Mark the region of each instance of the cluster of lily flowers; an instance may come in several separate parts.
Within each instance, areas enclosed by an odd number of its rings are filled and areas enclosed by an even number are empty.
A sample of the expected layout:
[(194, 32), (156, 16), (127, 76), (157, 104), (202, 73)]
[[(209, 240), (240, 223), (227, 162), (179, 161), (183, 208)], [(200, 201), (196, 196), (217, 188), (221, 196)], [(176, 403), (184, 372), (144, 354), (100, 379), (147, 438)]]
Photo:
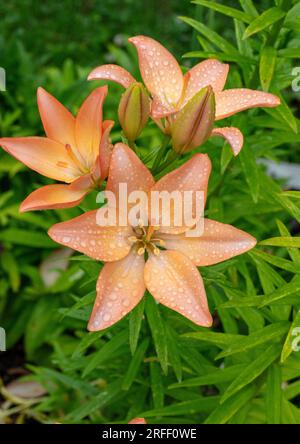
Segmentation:
[[(173, 149), (179, 156), (201, 146), (210, 136), (222, 136), (231, 146), (235, 156), (243, 146), (243, 136), (239, 129), (231, 127), (214, 128), (214, 122), (249, 108), (258, 107), (274, 107), (280, 104), (279, 98), (269, 93), (247, 89), (234, 89), (224, 90), (229, 66), (216, 60), (206, 60), (196, 65), (184, 75), (177, 61), (160, 43), (146, 36), (137, 36), (128, 40), (137, 48), (141, 76), (145, 85), (136, 81), (129, 72), (117, 65), (103, 65), (93, 70), (87, 78), (115, 81), (125, 88), (118, 110), (119, 120), (128, 144), (118, 143), (113, 147), (109, 134), (115, 122), (103, 119), (103, 106), (107, 93), (107, 86), (97, 88), (86, 98), (75, 117), (51, 95), (40, 87), (37, 93), (37, 102), (46, 137), (0, 138), (2, 148), (36, 172), (62, 183), (48, 185), (34, 191), (21, 203), (20, 211), (66, 208), (78, 205), (91, 190), (97, 190), (106, 180), (106, 189), (118, 194), (119, 184), (126, 184), (129, 191), (141, 190), (147, 193), (153, 191), (202, 191), (206, 199), (211, 163), (207, 154), (195, 154), (185, 163), (155, 182), (154, 177), (135, 152), (135, 142), (150, 117), (172, 143)], [(97, 284), (97, 296), (88, 326), (89, 331), (96, 331), (110, 327), (126, 315), (139, 303), (147, 289), (158, 302), (178, 312), (198, 325), (208, 327), (213, 324), (202, 279), (197, 267), (215, 264), (243, 253), (254, 247), (257, 241), (250, 235), (232, 226), (205, 218), (202, 236), (190, 237), (186, 235), (192, 227), (183, 225), (179, 227), (171, 223), (169, 227), (141, 223), (137, 226), (99, 226), (96, 222), (96, 210), (85, 213), (68, 221), (55, 224), (49, 231), (49, 236), (55, 241), (105, 263), (100, 273)]]

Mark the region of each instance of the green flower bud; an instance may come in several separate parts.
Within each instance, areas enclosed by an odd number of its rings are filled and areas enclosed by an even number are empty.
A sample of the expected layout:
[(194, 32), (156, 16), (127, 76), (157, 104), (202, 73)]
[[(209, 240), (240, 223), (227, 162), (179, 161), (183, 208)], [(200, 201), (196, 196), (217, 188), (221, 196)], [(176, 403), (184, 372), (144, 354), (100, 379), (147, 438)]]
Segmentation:
[(189, 101), (176, 115), (171, 129), (173, 148), (176, 152), (181, 154), (190, 151), (204, 143), (210, 136), (212, 131), (215, 119), (215, 98), (211, 86), (207, 86), (199, 91), (196, 95), (192, 97)]
[(126, 137), (130, 142), (134, 142), (140, 134), (147, 122), (150, 112), (150, 102), (148, 94), (144, 86), (139, 83), (132, 83), (125, 91), (121, 98), (118, 110), (119, 121)]

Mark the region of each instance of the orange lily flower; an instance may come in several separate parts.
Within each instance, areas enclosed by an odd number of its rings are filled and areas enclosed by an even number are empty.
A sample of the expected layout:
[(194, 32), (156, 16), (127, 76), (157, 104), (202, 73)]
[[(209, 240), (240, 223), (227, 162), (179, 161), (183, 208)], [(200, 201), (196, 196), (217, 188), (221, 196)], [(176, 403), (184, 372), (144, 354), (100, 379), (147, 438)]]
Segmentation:
[(112, 147), (109, 141), (109, 134), (114, 122), (108, 120), (102, 122), (102, 108), (107, 92), (107, 87), (102, 87), (94, 90), (83, 103), (76, 118), (58, 101), (51, 95), (40, 87), (37, 92), (37, 102), (41, 118), (47, 137), (34, 137), (0, 138), (0, 145), (8, 152), (30, 168), (47, 177), (66, 183), (60, 184), (48, 185), (34, 191), (23, 201), (20, 207), (21, 212), (36, 210), (72, 207), (80, 203), (89, 190), (95, 187), (107, 176)]
[[(216, 121), (230, 116), (247, 109), (257, 107), (277, 107), (280, 103), (280, 99), (272, 94), (256, 90), (246, 89), (247, 88), (223, 90), (225, 85), (229, 68), (229, 64), (224, 64), (215, 59), (206, 60), (199, 63), (183, 75), (180, 67), (176, 60), (170, 52), (158, 42), (151, 38), (142, 35), (130, 38), (129, 41), (136, 47), (138, 54), (140, 71), (144, 82), (152, 96), (152, 105), (151, 116), (164, 131), (172, 131), (172, 116), (182, 109), (200, 90), (210, 85), (215, 95), (216, 108), (215, 117)], [(128, 71), (116, 65), (109, 64), (97, 67), (89, 74), (88, 79), (105, 79), (114, 81), (127, 88), (136, 81)], [(225, 127), (212, 130), (211, 136), (220, 136), (226, 139), (231, 146), (235, 156), (241, 150), (243, 143), (243, 136), (239, 129), (232, 127)], [(158, 119), (166, 117), (168, 125), (164, 127)]]
[(127, 423), (129, 424), (147, 424), (147, 423), (144, 418), (136, 418), (132, 419), (132, 420)]
[[(198, 325), (208, 327), (212, 325), (212, 318), (209, 311), (204, 285), (197, 267), (215, 264), (245, 252), (255, 246), (256, 240), (250, 235), (232, 226), (204, 218), (204, 233), (199, 237), (186, 237), (185, 233), (191, 228), (186, 226), (176, 226), (171, 222), (169, 227), (161, 226), (99, 226), (96, 222), (96, 209), (68, 221), (56, 224), (48, 231), (49, 235), (54, 241), (74, 249), (95, 259), (106, 262), (100, 273), (97, 285), (97, 296), (88, 327), (89, 331), (97, 331), (111, 326), (132, 310), (142, 299), (147, 288), (157, 301), (178, 312)], [(114, 148), (111, 160), (107, 189), (117, 195), (120, 184), (127, 184), (128, 194), (139, 189), (146, 193), (179, 190), (182, 194), (186, 191), (202, 191), (206, 198), (211, 165), (208, 155), (197, 154), (184, 164), (155, 183), (151, 173), (131, 149), (120, 142)], [(144, 252), (149, 255), (145, 263)]]

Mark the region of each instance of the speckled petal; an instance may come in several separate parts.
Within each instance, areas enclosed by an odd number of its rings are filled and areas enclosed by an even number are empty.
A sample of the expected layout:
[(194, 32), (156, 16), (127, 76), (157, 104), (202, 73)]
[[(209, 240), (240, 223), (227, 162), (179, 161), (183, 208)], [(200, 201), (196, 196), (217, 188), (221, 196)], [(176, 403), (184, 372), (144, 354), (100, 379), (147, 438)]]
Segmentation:
[(111, 64), (105, 64), (107, 65), (102, 65), (94, 69), (88, 76), (88, 80), (110, 80), (120, 84), (125, 88), (129, 88), (130, 84), (136, 82), (134, 78), (128, 71), (121, 67), (117, 65)]
[(135, 307), (143, 297), (145, 290), (144, 278), (143, 274), (144, 268), (144, 257), (138, 255), (132, 250), (126, 257), (119, 261), (109, 263), (105, 264), (100, 274), (97, 284), (97, 296), (88, 327), (89, 331), (98, 331), (109, 327), (121, 319)]
[(107, 94), (107, 86), (95, 89), (86, 99), (81, 106), (77, 114), (75, 127), (77, 147), (85, 166), (89, 169), (93, 166), (96, 159), (99, 154), (100, 144), (102, 133), (102, 111), (103, 103)]
[(216, 120), (219, 120), (228, 117), (246, 109), (258, 107), (275, 107), (280, 105), (280, 98), (272, 94), (255, 90), (245, 89), (230, 89), (220, 92), (216, 93)]
[[(211, 163), (209, 157), (205, 154), (195, 154), (191, 159), (178, 168), (164, 176), (152, 187), (151, 191), (157, 191), (161, 192), (166, 191), (170, 193), (175, 192), (180, 192), (184, 203), (184, 192), (193, 191), (192, 208), (192, 216), (195, 217), (195, 213), (196, 205), (195, 207), (196, 191), (203, 191), (203, 207), (205, 204), (207, 193), (208, 182), (211, 170)], [(174, 219), (174, 212), (171, 213), (171, 226), (160, 226), (160, 232), (165, 233), (180, 233), (185, 231), (189, 228), (184, 224), (181, 226), (175, 226)], [(181, 217), (184, 223), (184, 216)]]
[(151, 254), (146, 264), (144, 273), (146, 286), (149, 291), (157, 301), (170, 308), (178, 312), (198, 325), (208, 327), (212, 325), (212, 318), (209, 312), (205, 290), (202, 279), (197, 269), (191, 261), (183, 254), (178, 251), (163, 251), (157, 256)]
[(187, 103), (189, 100), (191, 98), (204, 87), (210, 85), (213, 89), (214, 92), (218, 92), (222, 91), (226, 82), (227, 77), (229, 69), (229, 64), (224, 64), (219, 61), (215, 59), (210, 59), (199, 63), (191, 69), (185, 74), (185, 78), (187, 78), (187, 83), (186, 90), (184, 96), (184, 100), (183, 105)]
[(0, 139), (0, 144), (3, 148), (5, 150), (28, 167), (37, 172), (47, 177), (68, 183), (71, 182), (80, 175), (76, 166), (68, 155), (64, 145), (47, 138), (37, 137), (21, 137), (19, 138), (4, 138)]
[(102, 129), (102, 134), (100, 146), (100, 151), (99, 158), (101, 175), (101, 179), (104, 180), (108, 175), (109, 168), (113, 147), (113, 146), (110, 140), (110, 132), (114, 124), (114, 122), (110, 120), (107, 120), (103, 122)]
[(175, 108), (181, 96), (183, 88), (183, 76), (179, 65), (171, 53), (158, 42), (148, 37), (140, 35), (129, 39), (129, 40), (136, 48), (138, 52), (140, 71), (145, 84), (153, 97), (156, 97), (164, 108), (169, 111)]
[(40, 87), (37, 92), (37, 101), (40, 114), (47, 137), (63, 144), (64, 145), (68, 144), (71, 146), (75, 146), (75, 119), (73, 115), (54, 97), (42, 88)]
[(48, 232), (49, 236), (56, 242), (71, 248), (95, 259), (109, 262), (121, 259), (127, 255), (130, 250), (130, 244), (127, 238), (133, 234), (130, 227), (115, 227), (113, 226), (103, 227), (96, 224), (96, 218), (97, 210), (93, 210), (85, 213), (68, 221), (55, 224)]
[(247, 233), (230, 225), (221, 223), (210, 219), (204, 219), (204, 231), (202, 236), (198, 237), (186, 237), (184, 232), (182, 235), (159, 235), (164, 241), (167, 249), (176, 250), (185, 254), (196, 266), (206, 266), (215, 264), (226, 260), (246, 252), (251, 249), (256, 245), (256, 239)]
[(20, 207), (21, 212), (49, 209), (66, 208), (72, 207), (78, 205), (82, 201), (88, 190), (88, 186), (82, 186), (82, 179), (86, 179), (82, 177), (67, 185), (63, 184), (48, 185), (40, 188), (32, 192), (22, 203)]
[(127, 423), (129, 424), (147, 424), (147, 423), (144, 418), (136, 418), (132, 419), (132, 420)]
[(234, 155), (237, 156), (242, 148), (243, 146), (244, 139), (243, 135), (239, 129), (234, 127), (224, 127), (222, 128), (217, 128), (213, 129), (212, 134), (212, 136), (219, 136), (225, 138), (230, 145), (232, 149)]
[(111, 158), (109, 174), (107, 185), (106, 189), (113, 192), (118, 196), (119, 186), (120, 183), (126, 183), (128, 195), (133, 191), (140, 191), (148, 192), (154, 184), (154, 180), (150, 172), (134, 152), (126, 145), (122, 143), (118, 143), (114, 147)]

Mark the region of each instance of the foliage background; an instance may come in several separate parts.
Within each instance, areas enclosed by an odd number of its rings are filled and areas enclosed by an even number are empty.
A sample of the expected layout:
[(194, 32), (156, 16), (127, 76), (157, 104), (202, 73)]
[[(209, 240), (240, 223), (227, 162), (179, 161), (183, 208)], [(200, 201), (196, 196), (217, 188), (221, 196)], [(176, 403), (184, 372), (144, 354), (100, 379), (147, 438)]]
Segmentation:
[[(93, 206), (94, 196), (90, 196), (79, 209), (19, 214), (18, 205), (30, 191), (50, 181), (29, 170), (1, 150), (0, 157), (0, 323), (7, 331), (7, 351), (0, 354), (1, 392), (0, 422), (126, 422), (133, 417), (144, 415), (150, 423), (300, 423), (300, 353), (292, 351), (293, 329), (300, 326), (299, 192), (286, 189), (284, 181), (278, 183), (268, 176), (260, 158), (299, 163), (299, 95), (291, 90), (292, 69), (300, 59), (300, 5), (298, 1), (284, 0), (195, 1), (173, 0), (139, 2), (128, 0), (42, 2), (31, 0), (1, 2), (0, 65), (7, 71), (7, 91), (0, 93), (0, 136), (43, 135), (35, 100), (36, 88), (41, 85), (75, 112), (82, 100), (95, 85), (84, 80), (92, 68), (106, 62), (119, 63), (138, 76), (135, 50), (125, 43), (128, 36), (143, 33), (158, 39), (174, 53), (184, 66), (190, 66), (209, 56), (232, 63), (227, 87), (263, 88), (282, 95), (283, 106), (272, 110), (252, 110), (231, 118), (231, 123), (241, 128), (246, 137), (245, 147), (237, 159), (233, 159), (228, 146), (217, 139), (207, 143), (199, 151), (209, 153), (214, 167), (210, 182), (207, 216), (234, 225), (254, 235), (262, 243), (250, 253), (218, 265), (201, 269), (215, 321), (212, 330), (199, 328), (175, 313), (154, 303), (149, 294), (132, 314), (105, 332), (87, 334), (86, 325), (95, 295), (95, 282), (102, 264), (74, 255), (65, 271), (61, 270), (55, 283), (49, 284), (49, 271), (57, 266), (56, 245), (47, 237), (46, 230), (55, 222), (70, 218)], [(42, 397), (34, 397), (32, 385), (20, 386), (28, 398), (18, 397), (6, 384), (24, 375), (26, 380), (41, 383), (45, 390)], [(162, 135), (151, 124), (143, 133), (138, 143), (142, 156), (159, 145)], [(115, 119), (121, 88), (112, 84), (105, 108), (105, 117)], [(117, 121), (113, 133), (113, 141), (121, 140)], [(242, 38), (248, 25), (247, 38)]]

